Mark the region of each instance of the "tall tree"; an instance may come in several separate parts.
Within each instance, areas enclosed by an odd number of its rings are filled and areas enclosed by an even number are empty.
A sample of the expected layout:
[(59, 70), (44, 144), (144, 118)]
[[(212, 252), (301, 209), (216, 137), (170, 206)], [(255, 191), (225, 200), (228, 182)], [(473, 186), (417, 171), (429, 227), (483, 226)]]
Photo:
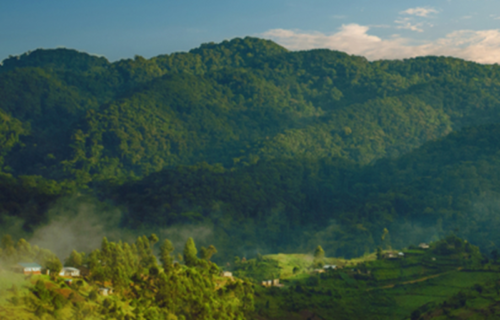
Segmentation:
[(193, 238), (190, 237), (187, 241), (184, 248), (183, 255), (185, 263), (188, 266), (195, 266), (197, 263), (198, 259), (197, 255), (197, 251)]
[(65, 266), (72, 267), (80, 267), (83, 263), (83, 258), (81, 253), (79, 253), (75, 250), (73, 250), (68, 257), (65, 262)]
[(216, 246), (211, 245), (207, 248), (206, 248), (202, 246), (200, 249), (200, 258), (206, 260), (206, 261), (210, 261), (211, 257), (218, 252), (217, 251), (215, 247)]
[(318, 245), (315, 250), (314, 253), (314, 266), (316, 267), (320, 267), (324, 265), (323, 261), (325, 254), (324, 250), (323, 249), (320, 245)]
[(163, 267), (165, 271), (166, 272), (170, 270), (173, 262), (173, 259), (171, 255), (174, 250), (174, 248), (170, 240), (167, 239), (166, 238), (160, 247), (160, 260), (162, 263)]

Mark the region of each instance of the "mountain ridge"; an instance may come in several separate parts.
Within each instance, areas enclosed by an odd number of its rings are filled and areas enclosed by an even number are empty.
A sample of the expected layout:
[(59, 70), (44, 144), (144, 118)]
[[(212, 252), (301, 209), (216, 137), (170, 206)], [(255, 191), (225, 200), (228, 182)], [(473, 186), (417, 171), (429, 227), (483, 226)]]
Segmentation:
[[(148, 59), (139, 56), (114, 62), (69, 49), (41, 50), (5, 60), (0, 70), (0, 140), (4, 143), (0, 161), (2, 174), (9, 178), (5, 185), (29, 196), (19, 196), (12, 211), (12, 203), (4, 203), (3, 215), (17, 215), (24, 218), (44, 214), (44, 210), (22, 209), (57, 198), (42, 189), (48, 188), (61, 196), (81, 192), (90, 194), (102, 201), (111, 201), (125, 211), (123, 225), (207, 224), (221, 232), (218, 247), (229, 248), (226, 258), (240, 248), (251, 251), (270, 242), (272, 250), (308, 249), (316, 241), (324, 241), (332, 254), (353, 256), (374, 250), (380, 241), (378, 233), (387, 227), (398, 245), (415, 242), (426, 233), (443, 236), (455, 228), (464, 228), (464, 236), (473, 234), (465, 222), (486, 223), (478, 214), (472, 213), (475, 200), (498, 191), (496, 175), (485, 176), (483, 171), (496, 166), (496, 153), (481, 155), (474, 142), (486, 139), (493, 151), (496, 143), (488, 131), (496, 132), (500, 117), (500, 68), (447, 57), (425, 57), (413, 59), (369, 62), (365, 58), (328, 50), (291, 52), (270, 41), (247, 37), (215, 44), (205, 44), (188, 52), (162, 55)], [(455, 155), (463, 151), (454, 139), (462, 135), (472, 159), (448, 166), (425, 157), (458, 160)], [(449, 155), (428, 149), (440, 143), (449, 144)], [(476, 189), (468, 187), (467, 181), (453, 170), (466, 172)], [(490, 251), (494, 246), (477, 238), (476, 242)], [(26, 229), (34, 228), (43, 218), (27, 222)], [(491, 218), (497, 216), (493, 208), (483, 208)], [(421, 169), (412, 159), (420, 159), (427, 171)], [(231, 237), (235, 238), (239, 248), (231, 248)], [(424, 183), (432, 183), (440, 188), (429, 188)], [(447, 200), (452, 191), (457, 193), (451, 201)], [(38, 191), (25, 191), (28, 184)], [(452, 189), (454, 181), (463, 187)]]

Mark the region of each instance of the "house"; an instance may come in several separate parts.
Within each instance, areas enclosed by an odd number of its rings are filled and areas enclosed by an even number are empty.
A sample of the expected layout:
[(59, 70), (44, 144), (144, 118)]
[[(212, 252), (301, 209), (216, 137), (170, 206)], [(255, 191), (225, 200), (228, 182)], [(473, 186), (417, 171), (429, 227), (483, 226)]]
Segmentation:
[(403, 252), (389, 251), (383, 254), (383, 256), (384, 259), (397, 259), (404, 258), (405, 254)]
[(103, 296), (107, 296), (112, 294), (113, 293), (113, 289), (109, 287), (100, 287), (98, 290), (99, 294)]
[(325, 269), (314, 269), (313, 272), (318, 273), (324, 273), (325, 271)]
[(271, 280), (266, 280), (262, 281), (262, 286), (267, 287), (272, 287), (270, 286), (279, 287), (283, 287), (284, 285), (279, 283), (279, 279), (275, 279)]
[(398, 253), (392, 252), (388, 252), (383, 255), (383, 257), (386, 259), (397, 259), (400, 257), (396, 254)]
[(272, 286), (277, 287), (284, 287), (284, 285), (282, 284), (280, 284), (279, 279), (275, 279), (273, 280), (272, 281)]
[(265, 280), (263, 281), (262, 282), (262, 286), (268, 287), (272, 286), (272, 281), (270, 280)]
[(227, 277), (231, 278), (233, 277), (232, 272), (227, 271), (223, 271), (222, 273), (221, 271), (221, 276), (223, 277)]
[(424, 249), (429, 249), (429, 245), (425, 243), (420, 243), (418, 246), (419, 248)]
[(41, 274), (42, 268), (39, 264), (35, 263), (19, 263), (13, 268), (15, 272), (26, 274)]
[(324, 265), (323, 268), (325, 271), (332, 270), (336, 269), (338, 267), (335, 265)]
[(76, 268), (70, 267), (65, 267), (60, 271), (59, 276), (66, 277), (79, 277), (80, 275), (80, 270)]

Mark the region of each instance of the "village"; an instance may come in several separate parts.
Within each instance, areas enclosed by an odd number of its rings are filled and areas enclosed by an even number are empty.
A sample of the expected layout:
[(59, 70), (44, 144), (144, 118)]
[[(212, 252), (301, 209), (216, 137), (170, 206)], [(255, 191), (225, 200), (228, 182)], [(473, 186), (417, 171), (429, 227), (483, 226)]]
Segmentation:
[[(77, 268), (71, 267), (63, 267), (57, 274), (58, 277), (63, 278), (65, 283), (70, 287), (75, 279), (82, 279), (90, 275), (90, 269), (84, 265)], [(49, 269), (43, 269), (43, 267), (37, 263), (31, 263), (18, 263), (12, 267), (12, 271), (23, 274), (28, 276), (33, 275), (42, 275), (42, 274), (50, 276), (51, 274)], [(99, 287), (98, 290), (99, 294), (106, 296), (113, 294), (113, 288), (109, 286), (105, 287)]]
[[(90, 270), (85, 264), (76, 268), (67, 266), (62, 268), (58, 273), (57, 276), (64, 279), (64, 281), (67, 285), (71, 285), (75, 279), (83, 279), (90, 275)], [(50, 269), (45, 269), (39, 264), (31, 262), (21, 262), (12, 267), (12, 271), (26, 275), (40, 275), (44, 274), (50, 276)], [(401, 251), (388, 250), (386, 251), (378, 252), (378, 259), (387, 260), (405, 259), (405, 253)], [(344, 269), (346, 266), (330, 264), (325, 264), (320, 268), (313, 268), (308, 274), (318, 274), (327, 273), (332, 271)], [(286, 285), (280, 282), (280, 278), (262, 280), (259, 284), (263, 287), (271, 287), (282, 288)], [(103, 286), (98, 288), (98, 293), (104, 296), (111, 295), (113, 292), (113, 288), (109, 286)], [(220, 276), (225, 278), (234, 279), (232, 271), (221, 271)], [(364, 273), (359, 269), (353, 268), (346, 271), (348, 273), (361, 275)], [(425, 243), (420, 243), (417, 249), (424, 250), (429, 249), (429, 244)], [(364, 272), (369, 275), (371, 271)], [(245, 257), (241, 261), (246, 262)]]
[[(284, 288), (287, 283), (291, 280), (298, 277), (318, 275), (323, 275), (327, 277), (335, 276), (335, 270), (356, 278), (365, 278), (367, 279), (371, 277), (371, 270), (352, 264), (348, 264), (339, 260), (338, 264), (325, 263), (313, 264), (317, 267), (303, 265), (301, 268), (294, 266), (291, 274), (284, 271), (289, 267), (281, 266), (282, 272), (279, 277), (271, 277), (265, 278), (258, 282), (260, 286), (267, 288)], [(407, 254), (414, 257), (415, 251), (410, 249), (400, 250), (391, 250), (380, 250), (375, 254), (373, 254), (373, 259), (392, 261), (405, 260)], [(248, 260), (242, 257), (240, 267), (249, 268), (258, 268), (255, 264), (254, 260)], [(417, 246), (411, 246), (419, 252), (424, 252), (430, 248), (430, 245), (426, 243), (421, 243)], [(233, 278), (233, 273), (229, 271), (223, 271), (220, 276)], [(335, 258), (326, 258), (324, 262), (331, 261), (336, 261)], [(436, 257), (431, 257), (430, 261), (436, 261)], [(236, 271), (240, 276), (242, 272)]]

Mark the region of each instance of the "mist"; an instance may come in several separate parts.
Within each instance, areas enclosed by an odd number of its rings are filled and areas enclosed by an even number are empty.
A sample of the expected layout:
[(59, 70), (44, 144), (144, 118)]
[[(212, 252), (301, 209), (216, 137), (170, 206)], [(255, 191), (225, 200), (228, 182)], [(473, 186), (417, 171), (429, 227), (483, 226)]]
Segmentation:
[(48, 249), (55, 253), (62, 261), (69, 256), (72, 250), (87, 252), (100, 248), (103, 237), (107, 237), (109, 241), (135, 242), (137, 237), (154, 233), (158, 236), (160, 240), (169, 239), (173, 244), (177, 252), (182, 252), (185, 243), (189, 237), (193, 238), (198, 246), (210, 243), (214, 237), (213, 226), (208, 223), (192, 225), (175, 225), (166, 228), (144, 227), (133, 229), (122, 227), (123, 210), (114, 205), (102, 202), (92, 197), (79, 195), (58, 200), (47, 212), (46, 223), (36, 227), (31, 234), (22, 229), (25, 220), (15, 217), (8, 217), (4, 218), (0, 227), (0, 235), (11, 234), (15, 242), (22, 237), (33, 245)]

